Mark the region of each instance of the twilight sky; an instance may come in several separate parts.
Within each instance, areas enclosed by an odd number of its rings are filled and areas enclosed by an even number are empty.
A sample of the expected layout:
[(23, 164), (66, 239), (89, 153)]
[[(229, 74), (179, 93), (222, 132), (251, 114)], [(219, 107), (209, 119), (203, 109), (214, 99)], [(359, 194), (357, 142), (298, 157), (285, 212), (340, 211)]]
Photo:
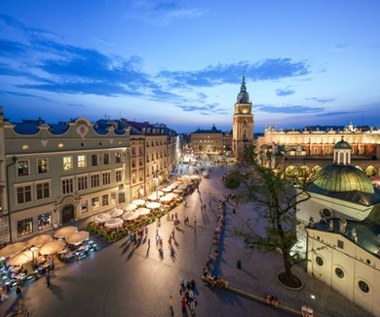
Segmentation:
[(40, 117), (50, 124), (83, 116), (91, 121), (106, 118), (116, 119), (122, 117), (132, 120), (164, 123), (178, 132), (191, 132), (199, 128), (210, 128), (214, 124), (221, 130), (231, 130), (234, 104), (244, 75), (253, 105), (255, 120), (255, 132), (262, 132), (267, 125), (282, 128), (298, 128), (313, 124), (328, 125), (345, 124), (380, 126), (380, 1), (372, 0), (186, 0), (0, 0), (0, 105), (4, 106), (4, 116), (13, 122)]

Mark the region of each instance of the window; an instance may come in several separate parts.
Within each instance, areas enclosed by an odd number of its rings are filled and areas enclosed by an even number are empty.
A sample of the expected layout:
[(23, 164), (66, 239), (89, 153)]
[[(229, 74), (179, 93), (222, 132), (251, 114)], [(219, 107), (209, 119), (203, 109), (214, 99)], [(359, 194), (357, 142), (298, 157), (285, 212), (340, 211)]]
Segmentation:
[(315, 258), (315, 260), (317, 264), (317, 265), (322, 266), (324, 265), (324, 261), (323, 261), (322, 257), (318, 256)]
[(20, 237), (30, 234), (33, 232), (33, 223), (32, 218), (27, 218), (17, 222), (17, 236)]
[(97, 166), (98, 164), (98, 156), (97, 154), (93, 154), (92, 156), (91, 154), (91, 165), (93, 166)]
[(104, 153), (103, 158), (103, 164), (107, 165), (110, 164), (110, 157), (109, 153)]
[(26, 186), (21, 186), (16, 188), (17, 198), (17, 203), (19, 204), (29, 202), (32, 200), (32, 192), (31, 185), (24, 185)]
[(106, 195), (102, 195), (102, 206), (107, 206), (109, 203), (109, 196), (107, 193)]
[(340, 268), (338, 267), (336, 267), (335, 270), (335, 274), (341, 279), (343, 279), (345, 275), (344, 271)]
[(115, 155), (116, 164), (117, 163), (121, 163), (122, 159), (121, 161), (122, 156), (120, 152), (116, 152)]
[(123, 192), (119, 192), (119, 204), (126, 202), (125, 201), (125, 193)]
[(86, 156), (84, 155), (79, 155), (78, 158), (78, 168), (85, 168), (86, 166)]
[(136, 151), (135, 147), (132, 147), (131, 150), (131, 155), (134, 156), (136, 155)]
[(370, 289), (368, 284), (365, 281), (361, 280), (358, 282), (358, 286), (361, 291), (365, 293), (369, 293)]
[(115, 172), (116, 182), (122, 182), (122, 170), (116, 170)]
[(109, 172), (103, 172), (102, 177), (103, 185), (109, 185), (111, 182), (111, 173)]
[(37, 162), (37, 166), (38, 174), (43, 174), (48, 172), (48, 163), (47, 159), (38, 159)]
[(70, 156), (65, 156), (67, 157), (63, 157), (63, 166), (64, 170), (71, 170), (73, 168), (73, 164), (72, 157)]
[(45, 213), (38, 216), (38, 230), (42, 230), (53, 227), (52, 226), (52, 213), (51, 212)]
[(20, 176), (25, 176), (29, 175), (29, 161), (27, 160), (23, 160), (21, 161), (17, 161), (17, 175)]
[(78, 191), (80, 191), (87, 190), (88, 186), (87, 176), (78, 176), (77, 181)]
[(132, 168), (136, 168), (136, 163), (135, 159), (132, 159)]
[(61, 182), (62, 190), (62, 194), (66, 194), (74, 192), (73, 191), (73, 179), (71, 178), (67, 178), (69, 179), (63, 179)]
[(81, 203), (80, 209), (81, 213), (82, 214), (87, 213), (88, 209), (88, 202), (87, 200), (82, 202)]
[(92, 197), (91, 204), (92, 208), (98, 208), (99, 206), (99, 201), (98, 197), (94, 197), (93, 199)]
[(344, 249), (344, 241), (341, 240), (337, 240), (337, 247), (343, 249)]
[(97, 187), (101, 186), (100, 185), (100, 178), (99, 174), (94, 174), (92, 175), (91, 176), (91, 186), (92, 188)]
[(37, 200), (46, 198), (50, 197), (50, 184), (49, 182), (45, 182), (43, 183), (37, 183), (36, 186), (36, 198)]

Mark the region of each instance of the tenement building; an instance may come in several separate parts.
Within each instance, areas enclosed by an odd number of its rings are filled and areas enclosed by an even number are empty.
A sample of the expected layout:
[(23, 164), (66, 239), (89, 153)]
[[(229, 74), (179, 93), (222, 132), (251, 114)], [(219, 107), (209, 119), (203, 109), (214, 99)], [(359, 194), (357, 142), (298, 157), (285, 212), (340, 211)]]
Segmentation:
[(0, 148), (0, 234), (1, 244), (22, 239), (70, 222), (91, 217), (99, 213), (108, 211), (115, 207), (123, 207), (135, 198), (143, 197), (151, 192), (155, 186), (166, 180), (176, 158), (169, 158), (167, 154), (173, 155), (172, 144), (175, 140), (175, 132), (169, 129), (159, 128), (146, 124), (137, 128), (132, 122), (124, 123), (119, 120), (94, 124), (83, 118), (56, 124), (47, 124), (41, 120), (12, 123), (5, 120), (1, 114), (0, 119), (0, 137), (2, 138)]
[(190, 139), (191, 143), (191, 147), (195, 154), (199, 154), (203, 153), (214, 154), (229, 153), (231, 150), (231, 146), (232, 140), (231, 133), (227, 132), (223, 132), (215, 127), (214, 124), (211, 129), (198, 129), (190, 134)]

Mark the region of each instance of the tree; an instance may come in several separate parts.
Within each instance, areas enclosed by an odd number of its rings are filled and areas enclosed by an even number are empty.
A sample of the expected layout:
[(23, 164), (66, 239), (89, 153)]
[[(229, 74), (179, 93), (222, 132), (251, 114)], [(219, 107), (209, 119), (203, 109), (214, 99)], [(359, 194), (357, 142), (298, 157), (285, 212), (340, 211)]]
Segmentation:
[(225, 176), (224, 181), (225, 187), (233, 190), (238, 200), (249, 202), (255, 202), (258, 207), (260, 206), (260, 216), (266, 219), (265, 230), (265, 236), (257, 234), (254, 227), (248, 222), (246, 231), (236, 231), (236, 234), (242, 238), (246, 244), (253, 245), (264, 252), (281, 252), (284, 268), (284, 272), (280, 273), (278, 277), (282, 283), (290, 287), (299, 287), (303, 284), (292, 272), (292, 267), (297, 263), (303, 261), (303, 257), (297, 252), (293, 252), (292, 249), (297, 240), (296, 229), (297, 224), (296, 213), (297, 205), (305, 201), (310, 198), (310, 194), (303, 190), (306, 184), (296, 190), (290, 182), (277, 176), (272, 169), (262, 166), (253, 160), (248, 167), (237, 169)]

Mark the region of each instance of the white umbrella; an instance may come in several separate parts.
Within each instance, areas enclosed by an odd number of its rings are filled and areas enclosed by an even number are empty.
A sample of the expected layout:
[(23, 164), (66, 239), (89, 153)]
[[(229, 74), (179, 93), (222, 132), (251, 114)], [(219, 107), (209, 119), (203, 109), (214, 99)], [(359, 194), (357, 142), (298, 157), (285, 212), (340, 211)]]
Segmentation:
[(141, 206), (145, 204), (145, 200), (141, 199), (135, 199), (137, 200), (133, 200), (131, 203), (137, 206)]
[(173, 189), (173, 192), (179, 194), (183, 193), (183, 190), (179, 189), (175, 189), (174, 191)]
[(155, 194), (157, 193), (153, 193), (148, 196), (147, 197), (148, 200), (153, 201), (157, 200), (159, 197)]
[(18, 254), (7, 261), (8, 265), (15, 266), (20, 266), (30, 262), (32, 262), (32, 257), (25, 253), (25, 252), (21, 252), (23, 253)]
[(75, 233), (66, 239), (66, 242), (74, 245), (82, 243), (84, 241), (89, 239), (89, 232), (85, 231), (80, 231), (76, 233)]
[(119, 208), (113, 208), (109, 213), (111, 216), (112, 217), (114, 218), (119, 217), (123, 214), (123, 210)]
[(146, 206), (147, 208), (152, 209), (156, 209), (160, 208), (161, 204), (157, 202), (149, 202), (151, 203), (147, 203)]
[(184, 184), (180, 185), (178, 188), (179, 190), (183, 190), (187, 189), (188, 185)]
[(173, 198), (170, 196), (166, 195), (161, 197), (160, 198), (160, 202), (166, 203), (171, 201)]
[(126, 212), (122, 217), (124, 220), (129, 221), (137, 219), (139, 216), (139, 214), (135, 212)]
[(27, 243), (25, 242), (17, 242), (7, 246), (0, 250), (0, 257), (6, 257), (10, 256), (11, 257), (19, 253), (24, 250), (27, 246)]
[(54, 238), (50, 235), (46, 234), (41, 234), (43, 235), (36, 236), (32, 238), (27, 241), (27, 246), (30, 247), (34, 246), (39, 247), (40, 247), (48, 242), (52, 241), (53, 239)]
[(150, 213), (150, 209), (146, 208), (142, 208), (144, 207), (137, 209), (135, 212), (140, 216), (144, 215), (148, 215)]
[(133, 211), (137, 208), (137, 205), (131, 203), (131, 204), (128, 205), (125, 209), (126, 212)]
[(162, 189), (162, 191), (166, 193), (171, 191), (173, 188), (169, 186), (167, 187)]
[(121, 227), (123, 224), (124, 223), (122, 219), (118, 218), (114, 218), (107, 220), (104, 225), (106, 226), (104, 227), (112, 228)]
[(63, 227), (59, 229), (58, 228), (54, 234), (54, 237), (59, 238), (66, 238), (70, 236), (78, 231), (77, 227), (73, 226), (66, 226), (68, 227)]
[(57, 253), (59, 251), (65, 247), (66, 243), (64, 240), (54, 240), (50, 242), (49, 242), (41, 247), (40, 252), (43, 255), (49, 255)]
[(95, 218), (95, 222), (99, 223), (103, 223), (111, 218), (111, 215), (106, 213), (104, 213), (102, 214), (96, 215)]

